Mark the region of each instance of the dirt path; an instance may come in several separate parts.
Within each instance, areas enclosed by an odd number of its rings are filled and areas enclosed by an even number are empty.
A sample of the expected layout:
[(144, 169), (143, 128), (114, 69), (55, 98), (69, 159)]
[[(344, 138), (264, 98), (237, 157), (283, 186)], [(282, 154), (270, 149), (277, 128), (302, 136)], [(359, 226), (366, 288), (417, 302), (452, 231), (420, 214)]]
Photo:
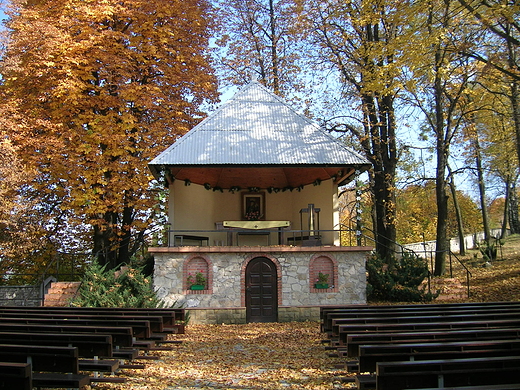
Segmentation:
[(182, 344), (174, 346), (172, 351), (155, 353), (161, 357), (159, 361), (147, 362), (147, 368), (143, 370), (126, 370), (124, 376), (128, 378), (126, 384), (97, 384), (94, 389), (145, 389), (149, 390), (222, 389), (315, 389), (340, 389), (348, 387), (338, 379), (346, 375), (344, 371), (333, 369), (338, 360), (328, 357), (320, 341), (323, 337), (319, 332), (319, 324), (314, 321), (304, 323), (283, 323), (232, 325), (189, 325), (185, 334), (174, 337), (183, 340)]

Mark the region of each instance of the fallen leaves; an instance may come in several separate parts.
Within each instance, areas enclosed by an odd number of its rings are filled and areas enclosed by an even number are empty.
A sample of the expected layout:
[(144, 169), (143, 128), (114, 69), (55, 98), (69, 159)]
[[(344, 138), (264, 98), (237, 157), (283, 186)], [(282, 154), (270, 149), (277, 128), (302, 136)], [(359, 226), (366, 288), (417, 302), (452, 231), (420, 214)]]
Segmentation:
[(176, 346), (170, 351), (163, 351), (155, 353), (161, 359), (153, 362), (147, 361), (145, 370), (124, 370), (123, 376), (127, 378), (126, 384), (96, 384), (97, 389), (181, 390), (196, 389), (249, 389), (253, 390), (266, 389), (310, 389), (319, 390), (343, 388), (338, 377), (347, 375), (333, 368), (336, 361), (328, 356), (320, 340), (325, 337), (320, 334), (318, 322), (276, 323), (233, 325), (188, 325), (185, 335), (177, 335), (173, 338), (183, 340), (182, 344)]

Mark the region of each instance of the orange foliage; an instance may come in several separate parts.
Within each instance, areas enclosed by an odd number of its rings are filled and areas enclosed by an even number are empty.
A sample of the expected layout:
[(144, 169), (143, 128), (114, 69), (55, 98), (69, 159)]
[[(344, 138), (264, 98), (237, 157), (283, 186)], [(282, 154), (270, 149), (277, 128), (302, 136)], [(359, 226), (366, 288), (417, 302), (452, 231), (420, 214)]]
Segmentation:
[[(198, 122), (205, 115), (199, 110), (202, 103), (216, 101), (216, 82), (208, 61), (207, 53), (210, 30), (210, 9), (206, 1), (184, 0), (129, 0), (114, 2), (98, 0), (14, 0), (8, 25), (10, 36), (4, 63), (4, 104), (9, 105), (17, 104), (18, 112), (23, 115), (26, 126), (19, 126), (8, 137), (19, 147), (24, 162), (38, 169), (38, 181), (32, 184), (44, 192), (57, 192), (63, 201), (60, 207), (74, 210), (77, 216), (84, 215), (96, 232), (95, 250), (121, 247), (121, 240), (150, 225), (150, 211), (156, 203), (151, 190), (148, 162)], [(128, 260), (126, 252), (112, 264)]]

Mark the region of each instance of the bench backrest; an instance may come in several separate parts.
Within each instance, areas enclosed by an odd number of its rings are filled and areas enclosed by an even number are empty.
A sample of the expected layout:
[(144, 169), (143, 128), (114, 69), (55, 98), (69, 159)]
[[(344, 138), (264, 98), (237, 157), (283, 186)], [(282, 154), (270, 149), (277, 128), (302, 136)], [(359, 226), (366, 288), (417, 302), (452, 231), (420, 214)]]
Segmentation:
[(129, 324), (136, 323), (136, 326), (142, 326), (138, 323), (141, 321), (148, 321), (150, 324), (150, 328), (152, 332), (163, 332), (164, 325), (163, 322), (163, 317), (159, 316), (132, 316), (106, 315), (83, 314), (67, 313), (55, 313), (33, 312), (26, 313), (24, 312), (18, 313), (12, 312), (4, 313), (0, 312), (0, 320), (18, 318), (27, 320), (30, 319), (44, 319), (65, 320), (70, 321), (74, 320), (78, 323), (83, 320), (86, 324), (90, 321), (95, 324), (97, 324), (102, 321), (110, 323), (111, 322), (126, 322)]
[(347, 336), (347, 352), (348, 356), (353, 357), (359, 356), (359, 345), (380, 344), (407, 343), (419, 343), (434, 342), (457, 341), (484, 340), (494, 340), (515, 339), (520, 338), (520, 328), (505, 328), (503, 329), (481, 329), (459, 330), (445, 331), (423, 332), (382, 333), (360, 333)]
[(146, 320), (135, 320), (127, 319), (105, 320), (101, 319), (97, 320), (93, 319), (78, 319), (74, 318), (66, 319), (40, 318), (13, 317), (7, 318), (0, 317), (0, 329), (6, 324), (48, 325), (75, 327), (89, 327), (104, 328), (111, 327), (115, 328), (122, 327), (127, 327), (131, 328), (133, 337), (146, 339), (150, 338), (152, 332), (150, 321)]
[(93, 334), (104, 334), (112, 336), (112, 342), (114, 346), (127, 347), (131, 347), (133, 344), (133, 332), (131, 327), (92, 326), (56, 325), (34, 324), (1, 323), (0, 323), (0, 331), (5, 332), (50, 333), (62, 333)]
[(37, 313), (59, 313), (103, 315), (109, 315), (126, 316), (130, 317), (135, 316), (159, 316), (163, 317), (163, 323), (168, 326), (171, 326), (181, 321), (185, 321), (185, 309), (179, 308), (105, 308), (77, 307), (24, 307), (4, 306), (0, 308), (0, 313), (16, 312)]
[(75, 374), (79, 374), (79, 360), (78, 349), (74, 347), (42, 346), (0, 344), (0, 361), (27, 363), (31, 363), (33, 371), (59, 372)]
[[(342, 322), (347, 323), (347, 319), (351, 321), (357, 321), (354, 319), (386, 318), (390, 320), (394, 318), (407, 317), (441, 317), (449, 315), (471, 315), (500, 313), (504, 313), (504, 308), (500, 306), (475, 307), (448, 308), (428, 308), (408, 310), (394, 310), (390, 311), (386, 310), (354, 311), (346, 312), (340, 311), (327, 313), (322, 320), (322, 332), (329, 332), (334, 331), (333, 326)], [(508, 307), (507, 312), (515, 312), (520, 313), (520, 304)]]
[(407, 362), (383, 362), (377, 364), (376, 374), (377, 390), (399, 390), (409, 388), (441, 387), (449, 387), (493, 384), (518, 383), (518, 374), (520, 370), (520, 356), (506, 356), (504, 357), (496, 357), (465, 359), (432, 360)]
[(439, 343), (418, 343), (404, 344), (382, 345), (367, 345), (359, 347), (359, 372), (375, 372), (377, 362), (382, 362), (414, 360), (455, 359), (465, 358), (503, 356), (520, 356), (520, 339), (516, 340), (490, 341), (453, 342)]
[(5, 344), (40, 345), (41, 346), (69, 346), (76, 347), (80, 357), (89, 358), (93, 358), (97, 356), (110, 359), (113, 355), (113, 351), (112, 336), (104, 334), (86, 334), (46, 333), (14, 332), (0, 332), (0, 343)]
[(338, 339), (340, 345), (346, 345), (349, 334), (362, 333), (360, 332), (373, 333), (391, 333), (414, 332), (439, 331), (473, 329), (502, 328), (516, 328), (520, 327), (520, 318), (516, 319), (501, 320), (487, 321), (468, 321), (450, 322), (428, 323), (394, 324), (369, 324), (341, 326), (339, 330)]
[(30, 364), (26, 363), (20, 363), (0, 362), (0, 390), (10, 390), (14, 389), (21, 390), (32, 390), (33, 387), (32, 382), (32, 369)]

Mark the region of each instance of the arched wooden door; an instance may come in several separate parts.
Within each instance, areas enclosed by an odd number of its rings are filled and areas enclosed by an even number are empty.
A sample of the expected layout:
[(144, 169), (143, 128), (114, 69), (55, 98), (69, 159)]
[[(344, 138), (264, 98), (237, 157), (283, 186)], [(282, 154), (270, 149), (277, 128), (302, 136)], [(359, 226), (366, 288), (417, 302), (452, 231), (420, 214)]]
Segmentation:
[(251, 260), (247, 266), (246, 271), (246, 322), (277, 322), (278, 318), (277, 274), (275, 264), (267, 258), (263, 257), (258, 257)]

